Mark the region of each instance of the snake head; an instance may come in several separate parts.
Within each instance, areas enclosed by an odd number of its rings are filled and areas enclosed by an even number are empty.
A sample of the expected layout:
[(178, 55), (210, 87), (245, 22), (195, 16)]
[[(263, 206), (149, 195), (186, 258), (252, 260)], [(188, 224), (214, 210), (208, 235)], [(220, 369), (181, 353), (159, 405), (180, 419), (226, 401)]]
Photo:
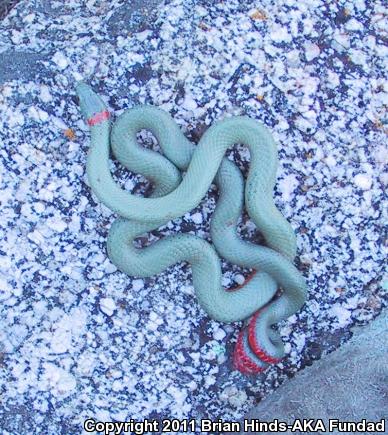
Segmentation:
[(107, 107), (100, 97), (92, 90), (90, 86), (83, 82), (79, 82), (76, 86), (76, 91), (79, 98), (79, 102), (82, 113), (86, 120), (90, 119), (95, 115), (99, 113), (107, 111)]

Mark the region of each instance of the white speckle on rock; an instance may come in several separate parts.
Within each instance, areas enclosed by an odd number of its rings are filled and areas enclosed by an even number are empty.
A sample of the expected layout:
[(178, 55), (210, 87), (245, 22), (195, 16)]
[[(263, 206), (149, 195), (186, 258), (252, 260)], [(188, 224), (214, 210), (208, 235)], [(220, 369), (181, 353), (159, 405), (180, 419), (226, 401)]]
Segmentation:
[(117, 267), (107, 258), (103, 264), (103, 268), (106, 273), (113, 273), (117, 271)]
[(342, 328), (348, 324), (349, 324), (351, 316), (351, 311), (348, 310), (339, 304), (335, 304), (330, 310), (331, 315), (337, 319), (338, 327)]
[(68, 65), (68, 61), (67, 59), (62, 52), (58, 51), (54, 54), (54, 55), (52, 59), (55, 64), (62, 70), (64, 70)]
[(135, 183), (133, 179), (128, 179), (125, 183), (124, 187), (125, 187), (126, 190), (131, 191), (135, 187)]
[(53, 352), (58, 354), (67, 352), (69, 349), (71, 345), (71, 335), (70, 331), (67, 330), (62, 328), (58, 328), (55, 332), (51, 341), (51, 348)]
[(51, 118), (52, 123), (57, 127), (60, 129), (65, 130), (68, 128), (68, 127), (63, 120), (57, 117), (53, 116)]
[(45, 122), (47, 121), (49, 117), (48, 113), (39, 108), (32, 106), (30, 108), (29, 106), (28, 112), (29, 116), (36, 121), (40, 121)]
[(77, 81), (81, 81), (85, 78), (77, 71), (72, 71), (72, 75), (75, 80)]
[(314, 262), (313, 261), (311, 257), (311, 255), (310, 255), (306, 253), (307, 254), (303, 254), (300, 256), (300, 260), (303, 264), (310, 265)]
[(314, 59), (320, 55), (320, 51), (319, 46), (313, 43), (306, 43), (305, 46), (305, 52), (306, 60), (309, 62)]
[(360, 173), (362, 174), (357, 174), (354, 178), (354, 183), (360, 188), (364, 190), (368, 190), (370, 189), (372, 185), (372, 181), (369, 175), (364, 173)]
[(38, 245), (42, 245), (43, 244), (45, 239), (44, 238), (43, 234), (39, 231), (38, 230), (34, 230), (34, 231), (28, 234), (27, 237), (33, 242)]
[(0, 301), (3, 301), (9, 298), (12, 294), (12, 286), (10, 286), (6, 279), (0, 277)]
[(325, 160), (326, 164), (331, 167), (332, 167), (336, 166), (336, 162), (337, 163), (335, 158), (331, 155), (330, 155), (325, 158)]
[(50, 219), (47, 222), (48, 227), (52, 229), (57, 232), (62, 233), (67, 228), (67, 224), (60, 219), (54, 217)]
[(144, 281), (141, 279), (134, 279), (132, 282), (132, 289), (136, 292), (140, 290), (144, 287)]
[(244, 275), (240, 274), (236, 274), (234, 277), (234, 281), (239, 285), (241, 285), (245, 282), (245, 278)]
[(339, 52), (343, 52), (344, 50), (348, 50), (350, 47), (350, 38), (348, 34), (347, 33), (336, 31), (333, 37), (334, 41), (333, 46), (333, 48)]
[(183, 404), (187, 396), (187, 392), (183, 389), (184, 388), (180, 389), (174, 386), (169, 386), (171, 387), (168, 387), (167, 391), (174, 399), (178, 406)]
[(8, 119), (9, 128), (10, 127), (14, 127), (18, 125), (21, 126), (23, 126), (25, 122), (25, 118), (22, 112), (18, 110), (16, 110), (11, 114), (10, 112)]
[(218, 328), (213, 332), (213, 336), (215, 340), (221, 341), (225, 338), (226, 334), (224, 330), (222, 328)]
[(182, 285), (181, 290), (182, 293), (189, 295), (194, 295), (195, 291), (194, 292), (194, 287), (191, 285)]
[(33, 13), (26, 15), (23, 20), (25, 22), (29, 24), (33, 23), (34, 20), (36, 15), (34, 14), (36, 13)]
[(366, 54), (363, 50), (353, 49), (351, 49), (349, 54), (352, 61), (357, 65), (361, 65), (365, 67), (367, 65), (368, 59), (368, 58)]
[(221, 399), (224, 401), (229, 402), (232, 406), (237, 407), (238, 407), (244, 404), (247, 400), (247, 396), (245, 392), (246, 391), (240, 390), (235, 386), (227, 386), (221, 393)]
[(202, 224), (203, 220), (203, 217), (201, 213), (198, 212), (191, 215), (191, 220), (196, 224)]
[(338, 76), (339, 75), (332, 71), (329, 71), (328, 74), (328, 79), (327, 84), (330, 89), (333, 89), (339, 86), (340, 82), (340, 81)]
[(274, 27), (270, 35), (271, 40), (277, 43), (282, 42), (289, 42), (293, 39), (290, 33), (287, 28), (288, 27), (279, 26), (275, 26), (277, 27)]
[(49, 391), (55, 395), (59, 396), (66, 397), (76, 388), (76, 381), (73, 375), (67, 371), (63, 369), (52, 363), (44, 363), (43, 366), (44, 370), (43, 374), (41, 378), (42, 384), (43, 389)]
[(183, 102), (182, 103), (182, 107), (186, 109), (186, 110), (190, 110), (192, 111), (196, 109), (197, 109), (197, 104), (194, 99), (190, 94), (187, 94), (185, 97)]
[(295, 190), (299, 184), (298, 180), (294, 174), (290, 174), (281, 180), (280, 179), (278, 185), (280, 192), (281, 190), (284, 200), (284, 201), (289, 202), (292, 198)]
[(297, 351), (300, 352), (302, 351), (305, 345), (305, 339), (306, 339), (305, 335), (298, 335), (294, 340), (295, 343), (297, 348)]
[(176, 359), (179, 364), (183, 364), (187, 361), (186, 360), (183, 354), (181, 352), (176, 355)]
[(108, 297), (109, 298), (102, 298), (100, 301), (100, 310), (108, 316), (112, 316), (116, 308), (116, 305), (113, 299)]
[(157, 323), (153, 322), (148, 322), (147, 327), (147, 329), (151, 331), (155, 331), (157, 330), (159, 325)]
[(363, 29), (363, 25), (358, 21), (354, 18), (352, 18), (345, 24), (345, 28), (349, 31), (362, 31)]
[(49, 90), (49, 87), (45, 85), (41, 85), (40, 90), (40, 99), (45, 103), (52, 101), (52, 96)]
[(187, 388), (188, 387), (190, 391), (195, 391), (198, 387), (197, 383), (193, 381), (191, 381), (187, 384)]

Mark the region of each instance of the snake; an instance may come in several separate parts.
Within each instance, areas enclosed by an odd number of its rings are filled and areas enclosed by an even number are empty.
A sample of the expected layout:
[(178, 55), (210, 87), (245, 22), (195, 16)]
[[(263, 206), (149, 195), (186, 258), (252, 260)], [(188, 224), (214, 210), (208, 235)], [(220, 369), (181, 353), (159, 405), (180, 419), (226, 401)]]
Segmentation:
[[(278, 161), (276, 143), (266, 126), (247, 116), (228, 117), (209, 126), (196, 145), (187, 138), (170, 115), (162, 109), (148, 105), (140, 105), (126, 110), (112, 123), (110, 113), (104, 101), (84, 82), (79, 82), (76, 87), (81, 112), (90, 130), (90, 143), (86, 165), (88, 181), (92, 191), (101, 202), (118, 216), (109, 229), (107, 241), (107, 253), (113, 264), (121, 271), (130, 276), (143, 278), (155, 275), (180, 262), (187, 262), (191, 265), (193, 285), (198, 303), (211, 319), (226, 323), (245, 321), (245, 325), (238, 336), (233, 356), (233, 367), (246, 375), (258, 374), (285, 357), (284, 345), (275, 325), (297, 312), (305, 302), (307, 291), (305, 279), (292, 262), (296, 254), (296, 238), (291, 226), (275, 205), (273, 197)], [(135, 247), (134, 240), (145, 233), (152, 231), (181, 216), (198, 206), (213, 183), (217, 186), (219, 195), (210, 225), (211, 244), (198, 236), (180, 233), (167, 236), (144, 248)], [(113, 179), (110, 168), (110, 151), (128, 171), (144, 175), (153, 185), (152, 193), (146, 197), (137, 196), (123, 188)], [(243, 284), (231, 290), (222, 287), (221, 257), (229, 262), (254, 271)], [(244, 208), (265, 239), (265, 246), (242, 240), (238, 231), (238, 222)], [(246, 182), (238, 166), (225, 156), (226, 151), (237, 144), (245, 145), (250, 151), (250, 163)], [(138, 142), (137, 135), (142, 130), (151, 131), (163, 153), (142, 147)]]

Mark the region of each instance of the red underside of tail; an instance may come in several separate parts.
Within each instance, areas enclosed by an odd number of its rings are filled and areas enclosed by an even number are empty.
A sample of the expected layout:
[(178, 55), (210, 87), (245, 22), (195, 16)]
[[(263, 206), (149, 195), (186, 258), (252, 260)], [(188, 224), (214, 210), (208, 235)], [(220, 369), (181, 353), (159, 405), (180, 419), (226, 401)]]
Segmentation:
[(255, 363), (247, 353), (244, 348), (243, 337), (244, 333), (247, 333), (248, 337), (248, 343), (251, 350), (260, 360), (268, 364), (275, 364), (281, 361), (281, 359), (272, 357), (265, 352), (259, 345), (256, 339), (255, 332), (255, 325), (260, 312), (259, 310), (252, 318), (246, 330), (242, 330), (239, 334), (233, 356), (233, 362), (235, 369), (246, 375), (250, 375), (257, 374), (266, 370), (267, 367), (262, 367)]

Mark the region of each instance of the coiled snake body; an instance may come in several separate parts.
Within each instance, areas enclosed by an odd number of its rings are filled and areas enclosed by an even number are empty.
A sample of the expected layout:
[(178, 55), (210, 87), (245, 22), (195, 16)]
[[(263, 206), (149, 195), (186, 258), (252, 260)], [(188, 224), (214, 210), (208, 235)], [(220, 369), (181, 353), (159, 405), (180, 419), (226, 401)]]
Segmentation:
[[(85, 83), (78, 83), (77, 90), (82, 112), (91, 130), (91, 144), (87, 162), (87, 173), (92, 190), (105, 205), (120, 216), (111, 226), (108, 238), (108, 253), (111, 260), (121, 271), (133, 276), (146, 277), (159, 273), (178, 262), (187, 261), (192, 266), (193, 283), (198, 301), (211, 318), (225, 322), (234, 322), (252, 317), (247, 326), (239, 335), (234, 355), (235, 367), (245, 373), (253, 374), (264, 370), (269, 364), (279, 361), (284, 355), (284, 348), (279, 335), (270, 326), (295, 313), (304, 303), (306, 292), (304, 279), (292, 263), (296, 250), (295, 238), (291, 227), (274, 205), (272, 194), (276, 176), (277, 154), (273, 139), (265, 127), (250, 118), (240, 117), (229, 118), (215, 124), (207, 130), (196, 147), (187, 140), (177, 125), (166, 112), (151, 106), (141, 106), (128, 110), (117, 119), (110, 132), (109, 114), (104, 103)], [(211, 223), (211, 235), (216, 251), (209, 243), (193, 235), (181, 234), (167, 237), (146, 248), (138, 249), (133, 246), (133, 240), (146, 232), (151, 231), (184, 214), (198, 205), (214, 180), (219, 190), (219, 198)], [(154, 183), (154, 191), (150, 198), (137, 197), (122, 189), (115, 183), (109, 169), (109, 157), (110, 145), (116, 158), (129, 170), (143, 175)], [(234, 264), (256, 270), (255, 275), (234, 291), (226, 291), (221, 284), (221, 266), (218, 254)], [(237, 233), (237, 225), (244, 203), (249, 215), (265, 238), (268, 247), (260, 246), (241, 240)], [(244, 195), (244, 181), (238, 167), (224, 156), (226, 149), (238, 143), (249, 147), (251, 162)], [(143, 129), (151, 131), (162, 148), (165, 157), (156, 152), (142, 148), (137, 143), (136, 134)], [(280, 286), (283, 290), (282, 296), (269, 303)], [(186, 171), (185, 177), (181, 178), (181, 171)]]

